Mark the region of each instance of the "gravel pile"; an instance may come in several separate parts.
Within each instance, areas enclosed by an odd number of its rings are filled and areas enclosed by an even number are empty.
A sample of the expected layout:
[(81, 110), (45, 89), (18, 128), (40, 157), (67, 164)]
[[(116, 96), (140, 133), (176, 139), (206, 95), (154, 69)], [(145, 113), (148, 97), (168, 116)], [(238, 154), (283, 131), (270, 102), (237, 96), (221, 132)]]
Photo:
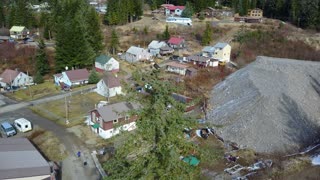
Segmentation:
[(320, 63), (314, 62), (275, 58), (259, 56), (254, 62), (232, 74), (224, 81), (218, 84), (212, 89), (210, 102), (211, 108), (208, 114), (209, 121), (214, 125), (218, 125), (217, 133), (225, 139), (237, 143), (241, 146), (251, 148), (259, 152), (277, 152), (286, 153), (296, 151), (320, 139)]

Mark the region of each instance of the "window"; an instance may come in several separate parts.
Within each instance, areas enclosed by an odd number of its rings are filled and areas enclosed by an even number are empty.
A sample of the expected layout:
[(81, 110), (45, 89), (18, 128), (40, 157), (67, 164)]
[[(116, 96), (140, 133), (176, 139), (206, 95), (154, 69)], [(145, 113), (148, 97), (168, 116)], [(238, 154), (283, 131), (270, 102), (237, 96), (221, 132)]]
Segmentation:
[(16, 124), (20, 129), (21, 127), (21, 125), (17, 123)]
[(28, 128), (28, 125), (25, 125), (25, 128)]
[(113, 123), (118, 123), (118, 119), (114, 120), (113, 119)]

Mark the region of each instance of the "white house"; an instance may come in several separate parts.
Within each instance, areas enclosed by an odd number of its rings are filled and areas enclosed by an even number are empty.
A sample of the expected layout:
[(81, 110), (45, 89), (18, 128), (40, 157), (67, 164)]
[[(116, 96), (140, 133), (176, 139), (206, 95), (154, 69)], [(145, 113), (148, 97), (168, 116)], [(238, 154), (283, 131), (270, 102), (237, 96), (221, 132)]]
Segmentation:
[(74, 70), (71, 70), (63, 72), (59, 74), (55, 74), (54, 76), (55, 84), (61, 86), (61, 85), (69, 87), (76, 85), (87, 84), (88, 82), (89, 77), (89, 73), (87, 69), (78, 69)]
[(146, 49), (134, 46), (131, 46), (126, 52), (122, 58), (123, 59), (131, 63), (132, 63), (142, 60), (150, 60), (151, 58), (151, 54)]
[(120, 80), (116, 77), (110, 73), (108, 73), (108, 75), (104, 77), (97, 83), (97, 87), (95, 91), (99, 94), (103, 96), (108, 98), (110, 97), (114, 97), (114, 96), (122, 94), (122, 90), (120, 82)]
[(186, 64), (176, 62), (172, 61), (174, 62), (170, 62), (165, 64), (166, 66), (166, 71), (171, 72), (185, 76), (188, 68), (188, 65)]
[(165, 9), (165, 15), (174, 15), (181, 16), (182, 13), (185, 8), (185, 6), (166, 6)]
[(113, 72), (118, 72), (119, 70), (119, 62), (112, 57), (105, 55), (101, 55), (95, 59), (95, 67), (98, 72), (102, 72), (106, 71)]
[(119, 102), (119, 103), (107, 105), (96, 109), (91, 111), (90, 113), (91, 123), (91, 130), (96, 133), (101, 137), (105, 139), (111, 138), (113, 136), (120, 133), (122, 131), (130, 131), (135, 129), (136, 127), (136, 123), (137, 117), (138, 116), (134, 115), (129, 116), (129, 111), (134, 110), (139, 108), (140, 107), (136, 104), (125, 102)]
[(148, 46), (148, 50), (151, 55), (156, 56), (160, 54), (160, 49), (164, 47), (165, 47), (169, 46), (163, 41), (153, 40)]
[(19, 87), (28, 85), (33, 84), (33, 78), (30, 76), (22, 72), (15, 70), (6, 69), (0, 76), (0, 83), (1, 87)]
[(215, 46), (214, 44), (215, 52), (212, 57), (217, 60), (221, 62), (230, 62), (231, 48), (231, 47), (228, 43), (224, 43), (218, 42)]
[(30, 31), (24, 26), (12, 26), (10, 30), (9, 29), (10, 33), (10, 37), (16, 39), (22, 39), (28, 37), (29, 37)]

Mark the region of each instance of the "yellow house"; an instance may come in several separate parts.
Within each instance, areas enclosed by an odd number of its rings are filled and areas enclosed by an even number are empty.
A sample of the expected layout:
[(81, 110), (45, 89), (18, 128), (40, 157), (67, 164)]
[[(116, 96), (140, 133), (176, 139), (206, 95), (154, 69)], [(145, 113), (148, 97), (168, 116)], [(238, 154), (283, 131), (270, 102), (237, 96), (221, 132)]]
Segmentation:
[(247, 16), (249, 17), (262, 18), (263, 16), (263, 10), (259, 9), (260, 8), (256, 8), (254, 9), (248, 10), (248, 12)]
[(227, 43), (223, 43), (219, 42), (214, 46), (215, 50), (213, 56), (213, 58), (221, 62), (229, 62), (230, 60), (231, 50), (231, 46)]
[(29, 31), (26, 27), (22, 26), (12, 26), (12, 28), (10, 30), (10, 37), (16, 39), (22, 39), (28, 37), (30, 32)]

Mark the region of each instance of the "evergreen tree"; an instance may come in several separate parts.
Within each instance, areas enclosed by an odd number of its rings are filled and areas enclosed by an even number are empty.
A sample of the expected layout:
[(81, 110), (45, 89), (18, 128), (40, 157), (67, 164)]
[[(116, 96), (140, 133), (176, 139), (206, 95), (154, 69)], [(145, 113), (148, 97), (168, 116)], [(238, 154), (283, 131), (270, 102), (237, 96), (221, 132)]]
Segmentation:
[(194, 11), (191, 3), (188, 1), (186, 4), (185, 8), (182, 12), (181, 16), (184, 17), (191, 18), (194, 13)]
[(37, 50), (36, 61), (36, 69), (37, 73), (38, 73), (42, 76), (48, 73), (50, 69), (49, 64), (45, 50), (45, 45), (43, 40), (42, 38), (39, 42), (39, 49)]
[(170, 34), (168, 25), (167, 24), (165, 30), (162, 35), (162, 39), (167, 40), (171, 39), (170, 38)]
[(0, 27), (5, 27), (6, 23), (5, 20), (6, 22), (4, 11), (4, 2), (2, 1), (0, 1)]
[(34, 79), (34, 83), (39, 84), (43, 83), (44, 81), (44, 79), (40, 72), (38, 71), (35, 76)]
[(98, 74), (95, 70), (94, 68), (90, 73), (88, 81), (89, 84), (94, 84), (98, 83), (100, 79)]
[(111, 33), (111, 37), (109, 47), (110, 52), (112, 52), (112, 54), (115, 54), (117, 49), (118, 49), (120, 42), (119, 44), (119, 39), (115, 29), (113, 29)]
[(128, 93), (127, 97), (129, 97), (130, 101), (141, 103), (141, 107), (138, 111), (128, 112), (133, 116), (137, 115), (138, 119), (136, 123), (137, 128), (116, 151), (115, 156), (103, 165), (110, 175), (106, 179), (193, 179), (197, 179), (200, 172), (197, 167), (193, 167), (181, 160), (179, 156), (186, 156), (193, 152), (197, 154), (197, 149), (192, 143), (187, 141), (182, 132), (183, 129), (193, 124), (191, 119), (184, 116), (184, 105), (175, 101), (172, 97), (172, 93), (177, 91), (175, 86), (171, 85), (169, 81), (159, 81), (159, 72), (154, 71), (149, 74), (145, 74), (141, 75), (152, 88), (149, 95), (143, 99), (135, 92)]
[(212, 39), (212, 30), (211, 26), (209, 22), (206, 23), (206, 28), (202, 37), (202, 41), (201, 44), (204, 45), (209, 45)]
[(89, 11), (86, 16), (87, 20), (86, 25), (87, 23), (87, 29), (86, 31), (88, 36), (87, 39), (90, 45), (93, 49), (96, 55), (96, 56), (100, 54), (103, 48), (103, 38), (101, 29), (100, 25), (100, 21), (99, 17), (97, 13), (93, 7), (89, 7)]

